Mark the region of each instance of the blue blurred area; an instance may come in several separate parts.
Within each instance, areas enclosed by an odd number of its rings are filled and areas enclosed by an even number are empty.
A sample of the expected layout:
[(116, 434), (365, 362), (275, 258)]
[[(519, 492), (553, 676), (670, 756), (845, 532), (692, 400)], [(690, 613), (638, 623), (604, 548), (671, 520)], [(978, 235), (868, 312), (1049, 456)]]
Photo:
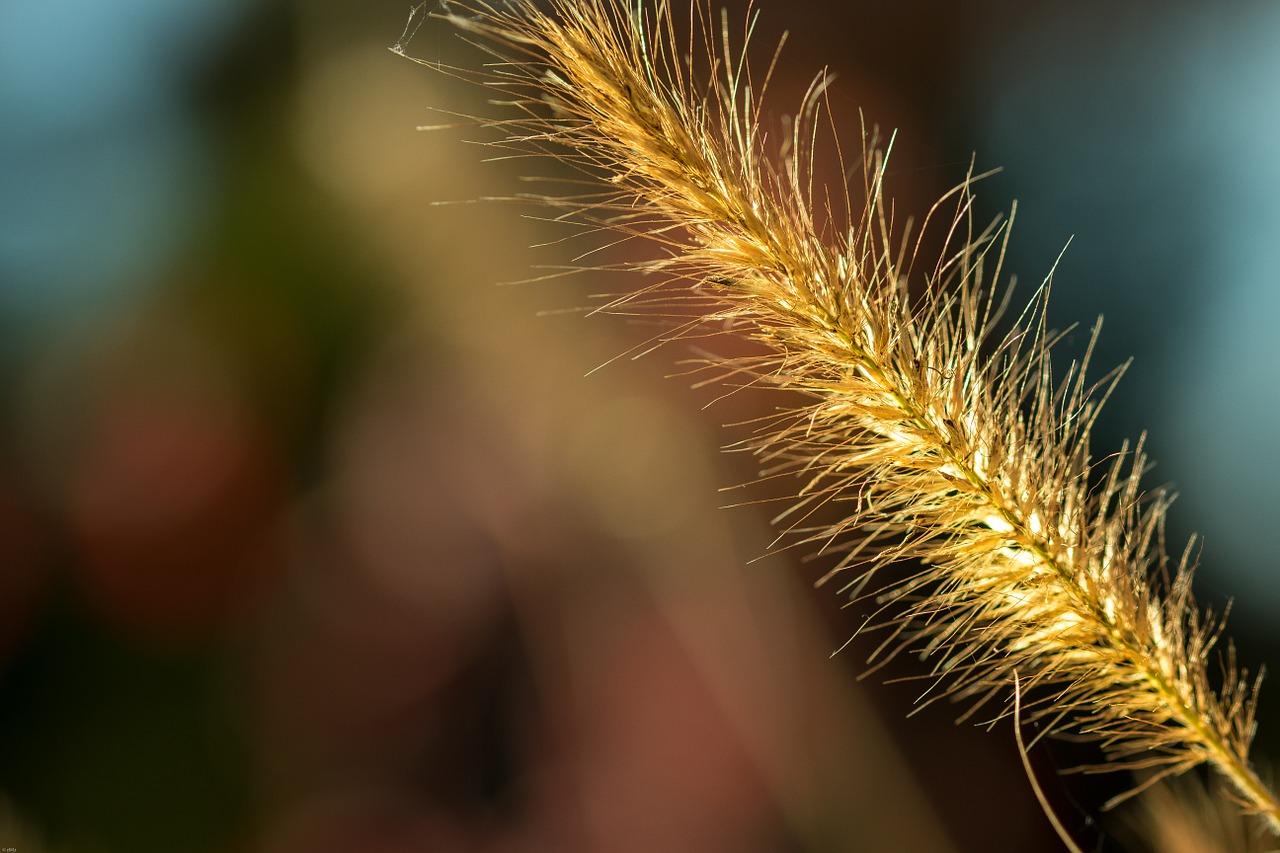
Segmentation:
[(1206, 538), (1206, 564), (1228, 570), (1241, 614), (1278, 634), (1275, 617), (1280, 610), (1280, 560), (1272, 536), (1280, 516), (1280, 254), (1280, 38), (1280, 4), (1249, 4), (1230, 18), (1208, 84), (1191, 93), (1180, 116), (1185, 129), (1199, 137), (1210, 189), (1208, 203), (1200, 210), (1204, 229), (1187, 232), (1192, 243), (1203, 232), (1204, 276), (1193, 289), (1183, 345), (1174, 352), (1163, 391), (1174, 454), (1185, 472), (1185, 512), (1200, 524)]
[(249, 5), (241, 0), (195, 3), (178, 0), (124, 0), (120, 2), (12, 0), (0, 6), (0, 155), (0, 314), (4, 318), (7, 347), (11, 350), (40, 336), (52, 324), (76, 320), (133, 291), (147, 288), (188, 241), (209, 209), (216, 184), (204, 131), (190, 101), (192, 81), (225, 44)]
[[(1280, 606), (1279, 564), (1269, 532), (1280, 515), (1278, 417), (1280, 413), (1280, 331), (1280, 50), (1280, 6), (1271, 2), (1179, 4), (1052, 4), (999, 39), (965, 99), (978, 128), (972, 141), (982, 163), (1003, 166), (992, 195), (1019, 199), (1010, 266), (1026, 277), (1047, 269), (1070, 240), (1057, 273), (1051, 312), (1055, 325), (1088, 324), (1100, 312), (1106, 320), (1094, 364), (1096, 374), (1135, 357), (1105, 417), (1101, 451), (1117, 448), (1120, 436), (1150, 430), (1148, 449), (1157, 463), (1150, 482), (1173, 482), (1181, 496), (1174, 510), (1173, 550), (1194, 530), (1203, 534), (1205, 596), (1220, 608), (1227, 595), (1237, 598), (1238, 616), (1259, 630), (1274, 630), (1274, 614)], [(1078, 358), (1088, 337), (1081, 331), (1063, 352)]]

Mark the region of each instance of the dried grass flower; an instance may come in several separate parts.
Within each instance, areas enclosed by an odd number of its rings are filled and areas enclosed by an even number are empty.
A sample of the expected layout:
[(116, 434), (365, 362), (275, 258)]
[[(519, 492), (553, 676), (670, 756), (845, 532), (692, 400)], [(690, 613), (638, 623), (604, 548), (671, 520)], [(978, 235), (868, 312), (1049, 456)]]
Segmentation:
[[(934, 692), (999, 717), (1009, 713), (1015, 677), (1024, 685), (1021, 715), (1047, 732), (1075, 732), (1099, 742), (1109, 767), (1145, 771), (1146, 785), (1205, 763), (1219, 770), (1242, 805), (1280, 831), (1280, 802), (1249, 764), (1258, 683), (1237, 668), (1231, 648), (1215, 653), (1222, 622), (1198, 609), (1192, 598), (1190, 549), (1170, 559), (1163, 540), (1169, 494), (1140, 484), (1148, 462), (1141, 442), (1099, 460), (1089, 445), (1094, 422), (1118, 372), (1097, 383), (1086, 378), (1087, 359), (1055, 378), (1049, 364), (1055, 337), (1045, 326), (1043, 288), (1013, 322), (1002, 321), (1010, 294), (999, 278), (1007, 226), (975, 226), (968, 181), (939, 201), (923, 223), (945, 227), (948, 248), (936, 263), (925, 264), (895, 219), (882, 187), (887, 155), (864, 131), (860, 177), (847, 186), (822, 187), (815, 178), (816, 150), (825, 137), (827, 77), (816, 79), (782, 139), (762, 123), (759, 102), (771, 75), (755, 76), (744, 58), (752, 20), (735, 41), (729, 23), (694, 1), (688, 21), (674, 26), (670, 4), (601, 0), (514, 0), (504, 5), (454, 5), (444, 16), (494, 55), (485, 71), (454, 71), (491, 87), (507, 112), (483, 122), (503, 132), (500, 147), (574, 163), (590, 179), (587, 193), (543, 197), (559, 218), (654, 247), (649, 260), (628, 265), (646, 275), (644, 286), (609, 305), (609, 309), (668, 313), (676, 318), (664, 340), (735, 335), (752, 341), (758, 354), (710, 362), (723, 376), (800, 393), (804, 401), (757, 425), (747, 441), (768, 476), (797, 474), (805, 484), (779, 522), (794, 538), (842, 555), (831, 577), (849, 578), (844, 590), (877, 602), (872, 625), (888, 632), (872, 658), (877, 664), (906, 649), (926, 659)], [(837, 505), (843, 521), (816, 523), (828, 504)], [(1217, 688), (1208, 674), (1220, 658), (1225, 675)]]

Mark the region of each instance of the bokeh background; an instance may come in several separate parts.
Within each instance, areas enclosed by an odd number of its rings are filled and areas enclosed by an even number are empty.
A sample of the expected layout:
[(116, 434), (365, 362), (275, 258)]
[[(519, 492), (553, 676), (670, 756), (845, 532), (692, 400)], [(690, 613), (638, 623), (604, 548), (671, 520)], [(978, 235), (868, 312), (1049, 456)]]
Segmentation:
[[(9, 1), (0, 6), (0, 760), (0, 845), (23, 851), (761, 851), (1019, 851), (1060, 849), (1030, 794), (1009, 729), (952, 725), (958, 710), (941, 703), (905, 718), (922, 685), (854, 681), (875, 640), (842, 646), (864, 615), (814, 583), (826, 565), (789, 552), (770, 558), (769, 489), (717, 491), (752, 479), (753, 460), (718, 449), (737, 434), (719, 427), (766, 412), (777, 400), (689, 389), (677, 348), (620, 360), (655, 329), (577, 310), (627, 283), (582, 276), (502, 287), (567, 261), (558, 230), (515, 204), (469, 202), (518, 190), (521, 163), (485, 161), (482, 130), (416, 132), (448, 111), (487, 112), (483, 92), (390, 52), (410, 12), (403, 0)], [(1027, 294), (1057, 263), (1051, 317), (1058, 327), (1079, 323), (1062, 356), (1081, 353), (1094, 317), (1106, 314), (1098, 370), (1136, 358), (1104, 421), (1103, 450), (1150, 428), (1155, 481), (1179, 485), (1171, 542), (1204, 533), (1200, 596), (1216, 609), (1237, 598), (1231, 629), (1246, 666), (1278, 659), (1275, 521), (1280, 514), (1276, 319), (1280, 314), (1280, 6), (1267, 2), (818, 2), (760, 5), (760, 55), (789, 29), (772, 105), (781, 116), (822, 64), (838, 74), (834, 102), (851, 134), (860, 108), (870, 124), (899, 129), (890, 180), (900, 210), (921, 212), (970, 168), (1006, 167), (977, 188), (984, 216), (1020, 203), (1008, 265)], [(1122, 781), (1053, 773), (1090, 757), (1051, 741), (1033, 755), (1051, 801), (1086, 849), (1120, 850), (1126, 818), (1097, 811)], [(407, 50), (426, 62), (479, 62), (444, 26), (427, 23)], [(1280, 718), (1272, 687), (1263, 691), (1259, 756), (1280, 756)]]

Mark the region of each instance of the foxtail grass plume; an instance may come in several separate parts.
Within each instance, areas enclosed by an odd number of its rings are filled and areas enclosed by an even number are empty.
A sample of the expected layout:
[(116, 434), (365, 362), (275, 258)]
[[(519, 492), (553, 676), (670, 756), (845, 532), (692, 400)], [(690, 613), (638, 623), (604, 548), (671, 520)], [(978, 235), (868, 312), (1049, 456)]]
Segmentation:
[[(593, 180), (589, 194), (542, 198), (560, 217), (655, 246), (652, 259), (638, 264), (647, 285), (610, 305), (618, 311), (640, 303), (679, 316), (667, 339), (730, 334), (754, 341), (758, 354), (720, 363), (725, 373), (802, 394), (804, 400), (762, 426), (748, 440), (768, 476), (794, 471), (806, 484), (779, 522), (791, 535), (843, 554), (832, 575), (849, 578), (848, 590), (878, 603), (872, 625), (888, 632), (872, 660), (880, 662), (904, 649), (923, 654), (934, 692), (1001, 716), (1009, 712), (1015, 678), (1023, 685), (1022, 717), (1048, 731), (1081, 733), (1101, 743), (1111, 768), (1142, 770), (1149, 783), (1207, 762), (1225, 777), (1242, 805), (1280, 831), (1280, 803), (1249, 764), (1257, 689), (1226, 650), (1221, 689), (1209, 683), (1221, 621), (1199, 611), (1192, 599), (1190, 558), (1169, 559), (1162, 542), (1169, 495), (1139, 485), (1148, 463), (1141, 444), (1097, 461), (1090, 450), (1090, 430), (1113, 381), (1090, 384), (1080, 364), (1059, 380), (1051, 376), (1042, 292), (1005, 332), (998, 323), (1009, 293), (997, 285), (1007, 227), (974, 228), (967, 182), (940, 201), (926, 219), (944, 222), (950, 247), (935, 264), (922, 265), (881, 191), (887, 154), (862, 134), (862, 179), (836, 188), (818, 186), (814, 167), (828, 80), (818, 77), (779, 142), (762, 122), (759, 100), (770, 75), (754, 76), (743, 55), (754, 19), (735, 43), (729, 23), (695, 0), (684, 36), (668, 5), (604, 0), (512, 0), (506, 4), (445, 7), (444, 16), (496, 58), (484, 71), (453, 71), (490, 87), (508, 112), (482, 122), (503, 132), (502, 147), (573, 163)], [(839, 507), (844, 520), (822, 526), (813, 521), (828, 503)], [(907, 292), (912, 280), (922, 280), (923, 295)]]

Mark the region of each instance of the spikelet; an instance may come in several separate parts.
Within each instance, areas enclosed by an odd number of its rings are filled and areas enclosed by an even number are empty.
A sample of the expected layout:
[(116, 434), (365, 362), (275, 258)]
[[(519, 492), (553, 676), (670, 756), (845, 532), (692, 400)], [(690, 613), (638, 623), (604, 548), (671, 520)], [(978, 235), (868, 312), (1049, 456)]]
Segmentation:
[[(1003, 300), (994, 287), (1007, 230), (972, 228), (968, 185), (955, 189), (929, 216), (952, 207), (948, 252), (924, 276), (924, 295), (908, 295), (915, 247), (898, 238), (881, 187), (885, 155), (867, 142), (856, 207), (843, 186), (834, 205), (826, 188), (815, 187), (813, 157), (826, 80), (815, 81), (782, 144), (771, 143), (759, 119), (758, 95), (768, 80), (754, 81), (723, 20), (716, 26), (707, 8), (692, 4), (690, 42), (677, 38), (668, 7), (593, 0), (514, 0), (503, 7), (455, 7), (445, 15), (498, 58), (485, 72), (460, 72), (501, 92), (512, 113), (484, 122), (505, 132), (504, 146), (573, 163), (599, 181), (595, 195), (544, 199), (567, 218), (656, 245), (656, 257), (640, 265), (652, 283), (612, 307), (644, 302), (683, 317), (668, 338), (728, 333), (753, 340), (762, 354), (728, 364), (759, 382), (802, 393), (806, 400), (763, 427), (750, 441), (768, 473), (795, 472), (807, 483), (781, 523), (795, 535), (846, 553), (836, 571), (853, 578), (848, 588), (880, 602), (876, 624), (888, 631), (879, 660), (905, 649), (924, 654), (938, 694), (1008, 713), (1015, 674), (1032, 693), (1020, 710), (1047, 730), (1080, 732), (1100, 742), (1112, 768), (1142, 769), (1152, 782), (1208, 761), (1230, 782), (1245, 810), (1260, 813), (1280, 832), (1280, 804), (1248, 764), (1257, 689), (1226, 655), (1224, 686), (1215, 692), (1207, 675), (1221, 623), (1199, 612), (1191, 597), (1189, 558), (1171, 562), (1163, 549), (1168, 494), (1142, 491), (1139, 480), (1148, 463), (1141, 445), (1096, 462), (1089, 448), (1091, 428), (1112, 382), (1088, 385), (1081, 365), (1060, 381), (1051, 376), (1040, 295), (1009, 332), (996, 330)], [(808, 518), (831, 502), (839, 502), (846, 520), (816, 529)], [(923, 567), (904, 577), (888, 569), (905, 561)]]

